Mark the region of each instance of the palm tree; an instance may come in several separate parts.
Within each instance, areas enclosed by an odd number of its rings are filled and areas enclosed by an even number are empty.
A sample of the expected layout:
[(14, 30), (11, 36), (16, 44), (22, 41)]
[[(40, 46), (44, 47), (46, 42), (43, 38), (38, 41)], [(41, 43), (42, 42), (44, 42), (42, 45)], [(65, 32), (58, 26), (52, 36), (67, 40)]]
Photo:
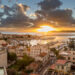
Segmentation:
[(68, 43), (68, 47), (72, 49), (74, 49), (75, 48), (74, 44), (75, 44), (73, 39), (70, 39)]
[(67, 51), (68, 50), (66, 46), (64, 47), (64, 51)]
[(64, 59), (64, 57), (59, 54), (60, 52), (60, 50), (56, 50), (55, 48), (51, 48), (51, 51), (56, 55), (57, 59)]

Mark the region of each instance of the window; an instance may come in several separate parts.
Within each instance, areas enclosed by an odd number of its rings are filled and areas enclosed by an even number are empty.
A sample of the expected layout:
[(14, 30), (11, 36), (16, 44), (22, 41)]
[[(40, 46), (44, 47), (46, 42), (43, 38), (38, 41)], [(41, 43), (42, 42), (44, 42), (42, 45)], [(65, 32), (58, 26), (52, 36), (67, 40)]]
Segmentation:
[(72, 54), (75, 55), (75, 53)]
[(68, 57), (68, 60), (70, 60), (70, 57)]
[(75, 58), (72, 59), (75, 60)]
[(75, 62), (72, 63), (75, 64)]
[(62, 69), (64, 69), (64, 66), (62, 66)]

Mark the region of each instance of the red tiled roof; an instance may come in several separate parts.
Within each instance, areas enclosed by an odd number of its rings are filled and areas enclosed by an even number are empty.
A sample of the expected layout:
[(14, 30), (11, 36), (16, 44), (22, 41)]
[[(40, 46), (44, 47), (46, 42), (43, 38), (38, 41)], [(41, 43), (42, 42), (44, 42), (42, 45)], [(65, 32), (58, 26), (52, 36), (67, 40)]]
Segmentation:
[(50, 69), (55, 69), (55, 66), (57, 65), (54, 64), (50, 66)]
[(69, 50), (67, 53), (71, 53)]
[(36, 69), (37, 69), (39, 65), (40, 64), (34, 62), (32, 63), (28, 66), (25, 68), (31, 69), (29, 68)]
[(44, 52), (42, 52), (42, 54), (41, 52), (39, 56), (42, 57), (46, 56), (48, 54)]
[(66, 60), (57, 60), (56, 64), (60, 64), (63, 65), (68, 61)]

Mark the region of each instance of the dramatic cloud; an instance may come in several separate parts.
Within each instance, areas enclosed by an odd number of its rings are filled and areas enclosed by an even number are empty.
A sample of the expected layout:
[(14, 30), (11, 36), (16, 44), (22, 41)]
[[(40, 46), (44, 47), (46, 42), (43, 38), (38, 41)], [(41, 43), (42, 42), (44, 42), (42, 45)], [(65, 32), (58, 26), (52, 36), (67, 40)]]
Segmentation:
[[(30, 27), (34, 24), (30, 21), (33, 21), (27, 16), (26, 15), (26, 11), (30, 8), (28, 6), (21, 4), (16, 4), (11, 7), (5, 6), (7, 5), (3, 6), (2, 5), (2, 9), (5, 11), (2, 13), (0, 13), (1, 23), (2, 23), (1, 26), (4, 27), (2, 26), (7, 27)], [(5, 14), (7, 17), (6, 18), (2, 18)]]
[(65, 22), (69, 23), (68, 22), (71, 23), (72, 23), (73, 19), (72, 14), (72, 10), (67, 10), (69, 9), (65, 10), (63, 10), (57, 9), (59, 10), (51, 11), (48, 13), (49, 15), (48, 19), (58, 22), (62, 23), (64, 22), (67, 23)]
[(62, 3), (58, 0), (45, 0), (37, 4), (40, 5), (42, 10), (48, 10), (46, 11), (51, 10), (58, 8)]
[(40, 5), (41, 9), (42, 10), (38, 10), (36, 11), (37, 19), (37, 20), (41, 18), (41, 19), (45, 21), (45, 20), (49, 22), (49, 21), (52, 22), (52, 21), (55, 22), (56, 26), (57, 24), (57, 23), (62, 26), (62, 25), (65, 26), (65, 25), (70, 26), (68, 25), (72, 26), (72, 23), (74, 26), (75, 20), (72, 16), (72, 10), (70, 9), (60, 9), (60, 7), (62, 4), (63, 3), (59, 0), (44, 0), (41, 2), (37, 4)]
[[(32, 27), (38, 27), (39, 25), (46, 24), (54, 25), (56, 27), (66, 26), (69, 27), (75, 27), (75, 20), (72, 16), (72, 9), (61, 9), (60, 7), (63, 3), (59, 0), (44, 0), (38, 3), (38, 4), (40, 7), (40, 9), (35, 12), (33, 13), (35, 14), (30, 14), (29, 17), (26, 15), (27, 10), (31, 7), (26, 6), (28, 5), (19, 4), (15, 4), (11, 7), (10, 7), (6, 5), (1, 5), (0, 8), (0, 27), (12, 27), (10, 28), (15, 27), (15, 28), (17, 27), (21, 28)], [(31, 17), (34, 19), (29, 18)], [(10, 1), (12, 0), (8, 0)]]

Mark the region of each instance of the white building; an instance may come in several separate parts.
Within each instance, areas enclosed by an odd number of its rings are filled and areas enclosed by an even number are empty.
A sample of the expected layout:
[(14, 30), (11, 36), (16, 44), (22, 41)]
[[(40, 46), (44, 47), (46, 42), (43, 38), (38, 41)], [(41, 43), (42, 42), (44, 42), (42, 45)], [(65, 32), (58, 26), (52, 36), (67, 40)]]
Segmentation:
[(66, 58), (65, 59), (72, 62), (72, 65), (75, 65), (75, 51), (71, 50), (63, 52), (59, 53)]
[(36, 58), (37, 61), (42, 61), (43, 63), (47, 61), (48, 59), (47, 53), (43, 52), (44, 53), (40, 53)]
[(30, 56), (34, 57), (39, 55), (41, 55), (39, 54), (43, 52), (48, 53), (49, 50), (47, 46), (45, 45), (33, 45), (35, 46), (31, 46), (30, 49)]

